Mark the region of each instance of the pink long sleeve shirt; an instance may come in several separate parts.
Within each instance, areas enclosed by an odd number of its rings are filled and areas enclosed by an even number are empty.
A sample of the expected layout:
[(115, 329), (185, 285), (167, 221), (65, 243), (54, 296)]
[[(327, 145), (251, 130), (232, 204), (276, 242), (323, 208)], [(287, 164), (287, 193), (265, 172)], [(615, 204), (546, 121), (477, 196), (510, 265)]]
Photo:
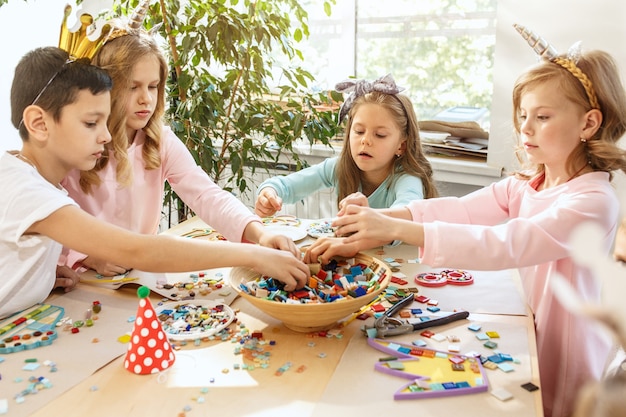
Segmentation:
[[(153, 170), (145, 170), (142, 155), (145, 138), (143, 131), (138, 131), (132, 144), (127, 150), (133, 173), (131, 186), (122, 186), (117, 182), (115, 173), (117, 162), (113, 157), (101, 172), (102, 185), (93, 188), (90, 194), (83, 193), (79, 184), (79, 171), (72, 171), (63, 182), (64, 187), (81, 208), (100, 219), (132, 231), (144, 234), (153, 234), (157, 233), (162, 213), (164, 194), (164, 184), (166, 180), (179, 197), (205, 222), (210, 225), (231, 241), (242, 242), (244, 230), (251, 221), (262, 221), (237, 198), (214, 183), (204, 171), (195, 162), (189, 151), (168, 127), (164, 127), (160, 151), (161, 157), (161, 166)], [(85, 259), (85, 255), (70, 250), (65, 263), (72, 266), (78, 261)]]
[(415, 222), (423, 222), (425, 235), (421, 261), (429, 266), (489, 270), (519, 268), (526, 299), (534, 314), (542, 395), (546, 417), (565, 417), (572, 413), (577, 393), (582, 385), (592, 379), (599, 379), (604, 369), (610, 349), (610, 339), (592, 323), (576, 317), (567, 312), (555, 297), (549, 285), (550, 278), (556, 273), (564, 277), (583, 299), (596, 303), (600, 301), (600, 285), (587, 268), (577, 265), (571, 258), (568, 242), (570, 233), (578, 224), (589, 221), (598, 223), (605, 232), (602, 242), (590, 242), (590, 245), (600, 245), (609, 253), (617, 228), (620, 204), (606, 172), (594, 172), (583, 175), (556, 187), (536, 192), (536, 186), (542, 177), (526, 181), (510, 177), (461, 198), (445, 198), (415, 201), (407, 205)]

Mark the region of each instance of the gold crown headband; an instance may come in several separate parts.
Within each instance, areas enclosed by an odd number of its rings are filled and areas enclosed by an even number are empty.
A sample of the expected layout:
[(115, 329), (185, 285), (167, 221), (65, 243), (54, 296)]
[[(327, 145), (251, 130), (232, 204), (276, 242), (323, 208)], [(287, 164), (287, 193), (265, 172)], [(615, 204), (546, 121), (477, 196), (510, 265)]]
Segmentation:
[(577, 60), (575, 56), (579, 53), (578, 50), (580, 43), (575, 44), (577, 48), (573, 48), (566, 58), (559, 57), (559, 55), (555, 48), (551, 45), (543, 38), (539, 36), (525, 27), (517, 24), (512, 25), (517, 31), (528, 43), (533, 49), (538, 56), (546, 59), (559, 65), (567, 70), (579, 80), (584, 88), (592, 108), (597, 109), (601, 109), (592, 83), (588, 77), (576, 64)]
[(96, 53), (106, 42), (121, 36), (129, 34), (129, 30), (141, 28), (149, 7), (150, 0), (142, 0), (133, 13), (127, 26), (129, 28), (116, 27), (109, 23), (105, 23), (100, 30), (99, 35), (94, 35), (97, 31), (93, 18), (90, 14), (82, 14), (79, 16), (80, 26), (75, 31), (71, 31), (67, 25), (67, 20), (71, 13), (72, 7), (67, 4), (64, 11), (64, 16), (61, 27), (58, 46), (69, 54), (71, 59), (87, 58), (91, 60)]

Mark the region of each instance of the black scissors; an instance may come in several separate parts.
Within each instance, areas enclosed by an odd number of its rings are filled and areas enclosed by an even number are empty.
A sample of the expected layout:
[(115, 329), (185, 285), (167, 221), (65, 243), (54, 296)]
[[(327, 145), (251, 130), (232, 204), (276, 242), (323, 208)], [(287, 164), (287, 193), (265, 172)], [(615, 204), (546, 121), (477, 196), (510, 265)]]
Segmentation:
[(465, 311), (451, 313), (427, 320), (417, 319), (409, 319), (405, 320), (392, 317), (401, 310), (411, 305), (414, 300), (414, 294), (409, 294), (403, 298), (386, 311), (385, 313), (375, 320), (373, 327), (369, 326), (365, 326), (363, 330), (366, 331), (373, 328), (376, 330), (376, 337), (384, 338), (390, 336), (394, 336), (404, 334), (415, 331), (446, 324), (459, 320), (465, 319), (469, 316), (469, 312)]

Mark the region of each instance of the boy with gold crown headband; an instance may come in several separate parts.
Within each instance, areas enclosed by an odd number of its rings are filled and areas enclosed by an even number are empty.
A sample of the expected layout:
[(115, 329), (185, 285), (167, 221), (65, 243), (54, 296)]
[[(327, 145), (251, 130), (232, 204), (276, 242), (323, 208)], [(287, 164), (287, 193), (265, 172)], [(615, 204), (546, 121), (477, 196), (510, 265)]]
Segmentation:
[(562, 275), (587, 302), (600, 301), (600, 286), (587, 268), (576, 263), (570, 252), (569, 238), (573, 228), (585, 222), (597, 223), (602, 232), (598, 246), (608, 255), (616, 233), (620, 209), (618, 198), (611, 182), (613, 171), (626, 171), (626, 152), (616, 144), (626, 131), (626, 94), (614, 59), (604, 51), (582, 52), (577, 60), (573, 55), (559, 55), (545, 40), (518, 26), (530, 44), (544, 59), (520, 75), (513, 88), (514, 128), (520, 140), (520, 151), (527, 166), (523, 171), (462, 197), (450, 197), (413, 201), (405, 207), (377, 210), (355, 204), (348, 205), (343, 214), (333, 222), (337, 234), (348, 235), (345, 246), (329, 248), (310, 246), (304, 261), (321, 257), (323, 262), (336, 255), (352, 256), (346, 249), (361, 251), (391, 240), (400, 240), (420, 248), (421, 262), (434, 267), (486, 270), (519, 268), (525, 298), (534, 315), (544, 413), (545, 417), (570, 417), (579, 390), (587, 381), (601, 378), (610, 350), (610, 340), (593, 324), (575, 317), (560, 304), (549, 284), (556, 274)]
[[(113, 78), (111, 115), (108, 124), (113, 139), (106, 147), (105, 153), (92, 170), (85, 172), (73, 171), (62, 181), (70, 196), (85, 210), (100, 219), (132, 231), (147, 234), (157, 233), (162, 214), (164, 195), (164, 185), (166, 181), (191, 210), (230, 241), (259, 243), (264, 246), (289, 252), (298, 257), (300, 253), (291, 238), (270, 233), (263, 225), (261, 219), (232, 194), (219, 188), (195, 162), (190, 152), (168, 126), (163, 125), (166, 93), (165, 88), (170, 68), (155, 37), (141, 27), (140, 21), (146, 12), (149, 2), (143, 1), (129, 24), (119, 21), (110, 21), (114, 30), (93, 56), (92, 63), (106, 70)], [(75, 268), (91, 268), (103, 275), (116, 275), (137, 266), (133, 264), (116, 264), (113, 259), (91, 257), (72, 251), (67, 254), (66, 264)]]

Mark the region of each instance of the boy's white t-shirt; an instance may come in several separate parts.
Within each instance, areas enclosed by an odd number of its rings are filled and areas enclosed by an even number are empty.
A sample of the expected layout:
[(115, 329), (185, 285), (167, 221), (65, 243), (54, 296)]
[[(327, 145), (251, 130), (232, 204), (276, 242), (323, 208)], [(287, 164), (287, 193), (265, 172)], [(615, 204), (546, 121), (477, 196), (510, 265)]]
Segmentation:
[(0, 157), (0, 233), (0, 318), (6, 317), (44, 301), (52, 290), (56, 279), (56, 266), (63, 246), (47, 237), (40, 235), (23, 235), (32, 224), (45, 218), (63, 206), (76, 205), (63, 189), (57, 188), (42, 177), (35, 168), (6, 151)]

